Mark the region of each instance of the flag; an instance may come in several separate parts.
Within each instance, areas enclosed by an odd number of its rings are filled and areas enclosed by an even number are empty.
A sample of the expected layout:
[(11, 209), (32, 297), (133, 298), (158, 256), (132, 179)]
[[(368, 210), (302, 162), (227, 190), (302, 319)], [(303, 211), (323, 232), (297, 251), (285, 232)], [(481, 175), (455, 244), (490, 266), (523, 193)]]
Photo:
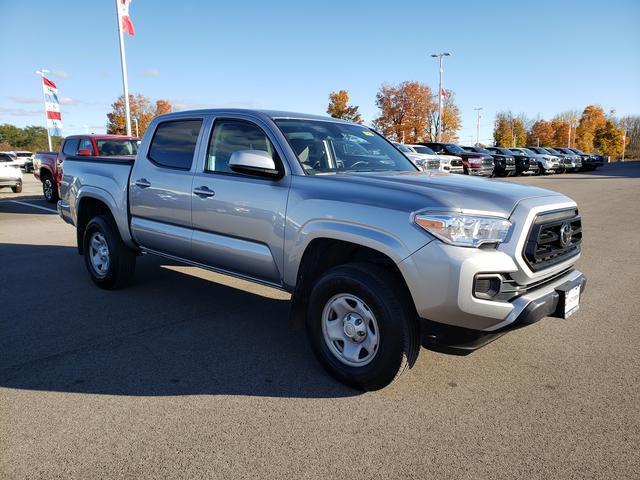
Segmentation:
[(445, 89), (444, 88), (443, 86), (441, 89), (441, 95), (442, 97), (446, 97), (447, 93)]
[(121, 23), (121, 27), (125, 32), (131, 36), (135, 35), (134, 27), (131, 20), (129, 16), (129, 7), (132, 0), (118, 0), (118, 14)]
[(56, 84), (43, 76), (42, 78), (46, 116), (46, 126), (51, 136), (62, 136), (62, 125), (60, 109), (60, 104), (58, 98), (58, 92)]

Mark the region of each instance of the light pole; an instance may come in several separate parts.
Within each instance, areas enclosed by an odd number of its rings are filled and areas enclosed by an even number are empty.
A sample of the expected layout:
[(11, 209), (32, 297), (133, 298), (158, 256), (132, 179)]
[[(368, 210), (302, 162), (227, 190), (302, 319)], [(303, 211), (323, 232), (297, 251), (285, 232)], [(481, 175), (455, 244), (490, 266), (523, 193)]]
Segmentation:
[(626, 141), (627, 131), (627, 127), (625, 126), (623, 137), (623, 145), (621, 162), (624, 162), (625, 160)]
[(476, 111), (477, 111), (477, 124), (476, 143), (476, 147), (479, 143), (479, 137), (480, 123), (481, 113), (480, 113), (483, 109), (482, 107), (478, 107), (473, 109)]
[(134, 116), (135, 129), (136, 133), (136, 137), (139, 137), (138, 119), (138, 118), (137, 114), (136, 116)]
[[(47, 100), (44, 92), (43, 85), (43, 81), (42, 79), (40, 87), (43, 92), (44, 107), (45, 119), (45, 127), (47, 134), (47, 136), (49, 151), (52, 151), (52, 144), (49, 129), (47, 126), (48, 120), (46, 108), (46, 102)], [(50, 72), (45, 69), (41, 69), (35, 72), (35, 73), (41, 76), (41, 78), (44, 79), (46, 73)]]
[(439, 84), (438, 99), (439, 97), (438, 108), (439, 113), (438, 116), (438, 122), (436, 134), (437, 134), (437, 141), (440, 142), (441, 140), (442, 126), (442, 115), (443, 111), (442, 98), (442, 93), (443, 89), (442, 85), (443, 71), (443, 60), (442, 60), (444, 56), (450, 56), (451, 54), (446, 52), (442, 52), (444, 53), (431, 54), (431, 57), (439, 58)]

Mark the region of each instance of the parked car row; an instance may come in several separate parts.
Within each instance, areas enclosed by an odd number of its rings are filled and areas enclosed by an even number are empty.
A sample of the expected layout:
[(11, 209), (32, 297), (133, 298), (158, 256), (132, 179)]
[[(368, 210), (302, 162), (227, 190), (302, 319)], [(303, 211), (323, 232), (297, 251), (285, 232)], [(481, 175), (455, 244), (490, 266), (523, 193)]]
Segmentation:
[(548, 174), (594, 170), (605, 162), (603, 156), (596, 154), (588, 154), (574, 148), (556, 147), (521, 147), (515, 148), (495, 147), (461, 146), (451, 143), (428, 142), (411, 145), (394, 142), (394, 145), (420, 168), (425, 171), (433, 171), (485, 176), (548, 175)]

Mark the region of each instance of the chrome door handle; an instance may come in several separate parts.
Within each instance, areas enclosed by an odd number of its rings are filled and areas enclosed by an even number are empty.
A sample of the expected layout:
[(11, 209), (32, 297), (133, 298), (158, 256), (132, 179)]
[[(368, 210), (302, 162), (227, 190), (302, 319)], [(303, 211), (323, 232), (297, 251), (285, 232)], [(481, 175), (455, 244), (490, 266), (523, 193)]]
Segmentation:
[(141, 188), (147, 188), (151, 186), (151, 184), (147, 179), (143, 178), (142, 178), (135, 181), (135, 185)]
[(203, 198), (212, 197), (216, 194), (215, 193), (214, 191), (205, 186), (201, 186), (194, 189), (193, 192), (194, 194), (199, 196)]

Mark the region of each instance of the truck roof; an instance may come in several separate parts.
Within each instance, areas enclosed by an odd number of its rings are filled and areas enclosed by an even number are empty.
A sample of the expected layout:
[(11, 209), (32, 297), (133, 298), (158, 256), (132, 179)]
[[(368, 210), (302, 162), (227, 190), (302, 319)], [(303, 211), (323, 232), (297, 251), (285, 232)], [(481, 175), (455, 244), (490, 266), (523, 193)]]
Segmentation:
[(140, 137), (122, 135), (100, 134), (77, 134), (75, 135), (70, 135), (64, 138), (84, 138), (103, 139), (105, 140), (114, 139), (140, 140)]
[(326, 116), (276, 110), (256, 109), (224, 108), (212, 108), (210, 109), (184, 110), (170, 113), (159, 116), (158, 118), (171, 118), (194, 114), (213, 114), (217, 115), (232, 114), (245, 114), (254, 116), (265, 119), (301, 119), (312, 120), (331, 121), (349, 124), (353, 124), (353, 122)]

